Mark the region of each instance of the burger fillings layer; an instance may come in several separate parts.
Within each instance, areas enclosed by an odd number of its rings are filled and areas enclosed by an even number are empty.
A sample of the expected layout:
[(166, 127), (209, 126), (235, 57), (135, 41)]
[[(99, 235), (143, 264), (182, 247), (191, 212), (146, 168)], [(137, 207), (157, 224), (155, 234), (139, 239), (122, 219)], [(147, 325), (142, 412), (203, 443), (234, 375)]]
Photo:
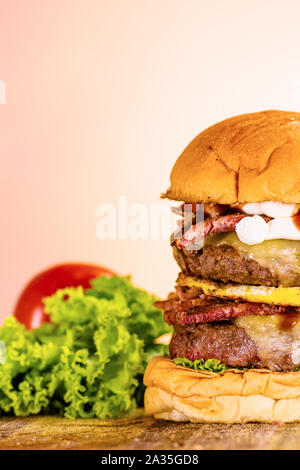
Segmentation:
[[(287, 216), (270, 219), (270, 213), (276, 216), (276, 208), (273, 203), (268, 203), (268, 209), (261, 214), (268, 217), (267, 222), (259, 215), (243, 217), (243, 208), (236, 208), (235, 214), (231, 213), (232, 207), (223, 205), (220, 209), (220, 214), (213, 217), (207, 216), (201, 224), (214, 229), (207, 230), (200, 244), (202, 248), (195, 250), (186, 249), (185, 243), (193, 241), (190, 234), (185, 234), (180, 238), (172, 241), (175, 258), (182, 270), (177, 282), (176, 293), (170, 295), (168, 300), (157, 304), (165, 313), (165, 320), (174, 326), (174, 332), (170, 345), (170, 358), (183, 357), (193, 360), (214, 358), (219, 360), (228, 367), (265, 368), (275, 371), (292, 371), (300, 365), (300, 289), (300, 279), (299, 260), (300, 253), (299, 230), (294, 205), (280, 204), (281, 216), (284, 212)], [(267, 239), (265, 235), (258, 244), (243, 243), (238, 235), (239, 224), (257, 217), (263, 222), (256, 225), (258, 239), (266, 226), (280, 220), (284, 236), (279, 239)], [(195, 242), (197, 237), (197, 227), (192, 226), (190, 230), (195, 234)], [(211, 204), (209, 209), (217, 213), (218, 207)], [(287, 226), (285, 233), (283, 221)]]

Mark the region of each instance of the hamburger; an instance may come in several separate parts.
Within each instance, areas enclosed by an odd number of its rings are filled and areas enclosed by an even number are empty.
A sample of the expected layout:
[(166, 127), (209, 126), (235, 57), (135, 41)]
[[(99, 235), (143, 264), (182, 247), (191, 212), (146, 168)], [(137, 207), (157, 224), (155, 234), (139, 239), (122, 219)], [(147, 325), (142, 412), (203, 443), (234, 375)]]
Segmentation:
[(240, 422), (295, 422), (300, 420), (300, 112), (266, 111), (230, 118), (211, 127), (201, 133), (190, 143), (177, 160), (171, 174), (171, 186), (162, 197), (181, 202), (175, 210), (181, 216), (179, 229), (171, 237), (172, 249), (180, 270), (174, 291), (156, 305), (163, 310), (165, 321), (173, 327), (168, 356), (152, 358), (144, 375), (146, 412), (158, 418), (176, 421), (229, 423)]

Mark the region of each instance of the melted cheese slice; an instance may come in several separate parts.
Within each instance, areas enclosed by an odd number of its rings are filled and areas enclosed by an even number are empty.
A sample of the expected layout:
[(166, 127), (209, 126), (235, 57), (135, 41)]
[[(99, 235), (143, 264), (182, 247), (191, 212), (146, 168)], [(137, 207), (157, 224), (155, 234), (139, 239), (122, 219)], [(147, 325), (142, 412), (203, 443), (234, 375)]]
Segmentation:
[(181, 275), (176, 283), (182, 286), (195, 287), (200, 288), (204, 294), (221, 298), (236, 299), (244, 300), (249, 302), (266, 303), (279, 305), (300, 306), (300, 287), (273, 287), (261, 286), (245, 285), (221, 284), (211, 281), (203, 279), (198, 279), (193, 277)]

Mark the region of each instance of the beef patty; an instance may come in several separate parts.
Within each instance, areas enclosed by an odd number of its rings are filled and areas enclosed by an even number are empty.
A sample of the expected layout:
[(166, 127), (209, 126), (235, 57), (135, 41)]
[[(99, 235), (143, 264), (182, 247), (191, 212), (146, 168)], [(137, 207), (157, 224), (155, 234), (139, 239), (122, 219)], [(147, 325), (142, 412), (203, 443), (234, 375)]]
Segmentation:
[[(230, 282), (234, 282), (240, 284), (275, 286), (279, 286), (279, 279), (278, 274), (272, 271), (267, 267), (262, 266), (255, 260), (243, 257), (236, 249), (229, 245), (224, 244), (220, 245), (204, 246), (203, 250), (182, 250), (174, 246), (174, 256), (176, 260), (183, 272), (196, 277), (200, 277), (225, 283)], [(294, 285), (299, 285), (300, 277), (298, 274)]]
[(267, 344), (262, 348), (260, 343), (256, 334), (247, 333), (245, 329), (229, 321), (205, 324), (187, 325), (183, 326), (178, 324), (174, 325), (174, 333), (170, 345), (170, 358), (181, 357), (194, 360), (203, 358), (205, 360), (212, 358), (218, 359), (224, 364), (229, 367), (262, 368), (267, 368), (274, 371), (286, 371), (293, 370), (296, 366), (292, 359), (292, 344), (286, 339), (286, 348), (277, 348), (273, 343)]

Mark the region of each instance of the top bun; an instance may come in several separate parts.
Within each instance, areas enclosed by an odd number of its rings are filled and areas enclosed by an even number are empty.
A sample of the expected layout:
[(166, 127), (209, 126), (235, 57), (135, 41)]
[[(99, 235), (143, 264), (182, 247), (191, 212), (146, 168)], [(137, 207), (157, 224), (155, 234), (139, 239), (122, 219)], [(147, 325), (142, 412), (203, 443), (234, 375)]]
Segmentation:
[(246, 114), (228, 119), (216, 124), (199, 134), (186, 148), (175, 163), (171, 175), (171, 187), (163, 197), (190, 203), (214, 203), (227, 204), (269, 201), (279, 201), (287, 203), (300, 203), (300, 113), (271, 110), (250, 114)]

